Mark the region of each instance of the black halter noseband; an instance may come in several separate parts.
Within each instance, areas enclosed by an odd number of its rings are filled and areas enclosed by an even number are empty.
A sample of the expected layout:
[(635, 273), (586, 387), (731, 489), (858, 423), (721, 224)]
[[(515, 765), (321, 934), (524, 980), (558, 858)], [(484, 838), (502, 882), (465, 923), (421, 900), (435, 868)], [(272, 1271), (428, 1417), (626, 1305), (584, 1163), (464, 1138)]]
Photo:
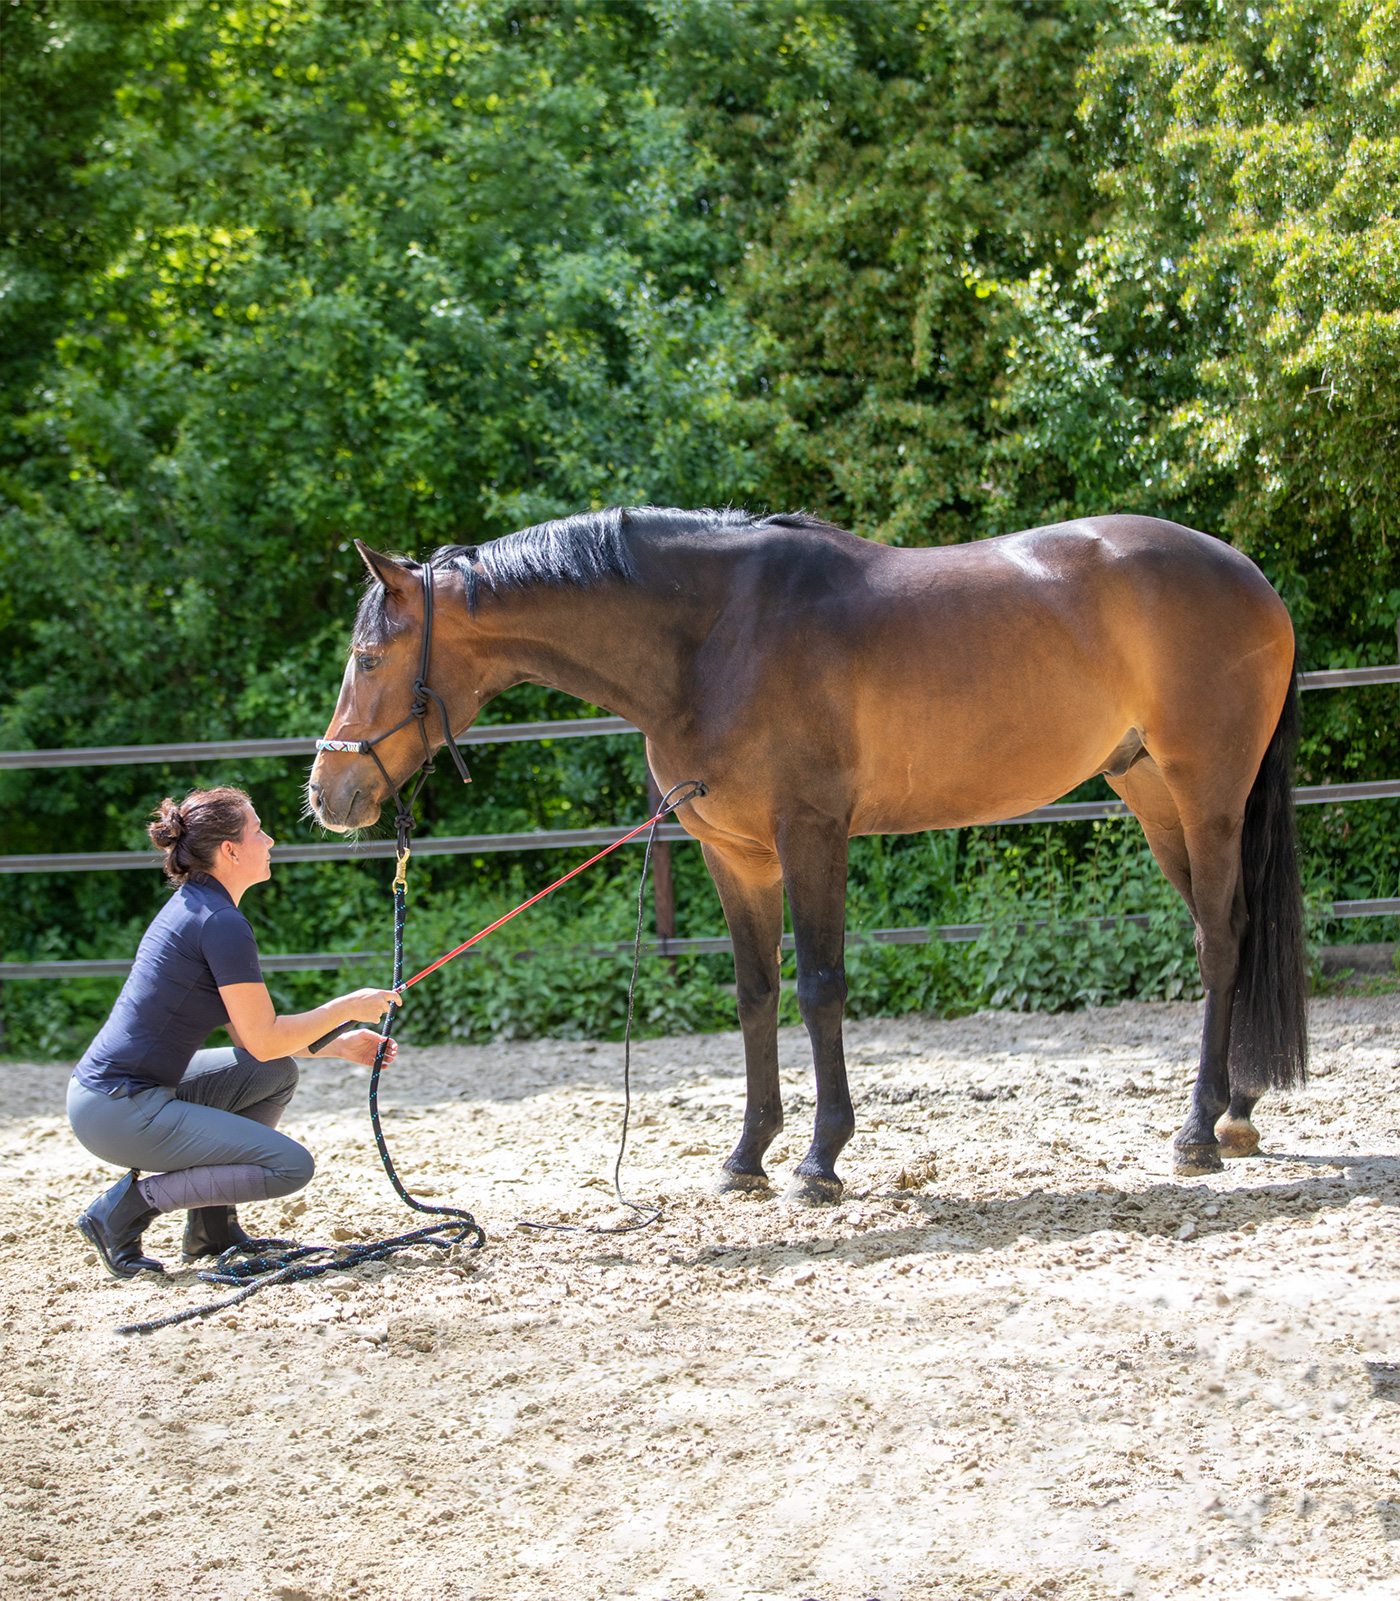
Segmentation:
[[(374, 760), (395, 800), (396, 808), (395, 822), (401, 859), (405, 859), (413, 826), (412, 807), (427, 778), (434, 772), (433, 755), (426, 731), (426, 719), (430, 702), (436, 703), (442, 724), (445, 747), (451, 756), (464, 783), (472, 782), (467, 766), (453, 739), (444, 700), (427, 682), (431, 654), (434, 594), (433, 568), (430, 559), (421, 565), (423, 592), (423, 627), (419, 673), (413, 685), (413, 701), (408, 715), (390, 729), (374, 738), (352, 741), (323, 738), (316, 741), (316, 751), (368, 754)], [(416, 720), (424, 750), (424, 759), (416, 770), (417, 781), (405, 800), (392, 780), (377, 753), (375, 746)]]

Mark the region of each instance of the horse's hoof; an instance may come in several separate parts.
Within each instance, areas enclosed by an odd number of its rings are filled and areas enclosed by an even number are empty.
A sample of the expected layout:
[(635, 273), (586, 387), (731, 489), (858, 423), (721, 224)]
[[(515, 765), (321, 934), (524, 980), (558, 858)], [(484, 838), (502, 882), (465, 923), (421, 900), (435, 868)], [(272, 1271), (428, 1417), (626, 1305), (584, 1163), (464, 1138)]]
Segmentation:
[(1178, 1176), (1194, 1176), (1221, 1171), (1223, 1167), (1219, 1144), (1213, 1141), (1208, 1143), (1173, 1143), (1173, 1173)]
[(1229, 1159), (1248, 1157), (1257, 1153), (1260, 1146), (1260, 1138), (1257, 1128), (1247, 1119), (1235, 1119), (1227, 1116), (1218, 1123), (1215, 1130), (1222, 1157)]
[(785, 1195), (785, 1200), (790, 1203), (811, 1206), (834, 1206), (841, 1201), (844, 1187), (839, 1178), (796, 1173), (791, 1181)]
[(771, 1182), (765, 1174), (736, 1173), (726, 1169), (721, 1169), (713, 1185), (713, 1193), (718, 1194), (736, 1193), (767, 1194), (771, 1192)]

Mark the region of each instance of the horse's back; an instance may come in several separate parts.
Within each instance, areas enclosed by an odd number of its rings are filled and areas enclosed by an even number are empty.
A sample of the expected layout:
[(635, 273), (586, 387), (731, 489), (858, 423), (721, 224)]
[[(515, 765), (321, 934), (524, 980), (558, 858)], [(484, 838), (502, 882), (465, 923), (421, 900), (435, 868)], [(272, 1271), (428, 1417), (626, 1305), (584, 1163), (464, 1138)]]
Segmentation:
[(1085, 650), (1123, 677), (1143, 681), (1163, 672), (1174, 674), (1183, 658), (1244, 656), (1271, 645), (1291, 647), (1291, 625), (1284, 605), (1254, 562), (1222, 541), (1179, 524), (1144, 516), (1116, 515), (1075, 520), (957, 546), (886, 553), (879, 589), (903, 617), (946, 626), (962, 618), (999, 636), (1001, 648), (1052, 648), (1056, 638), (1073, 654)]
[(841, 646), (844, 672), (815, 674), (811, 698), (859, 749), (861, 828), (903, 828), (1005, 815), (1053, 800), (1100, 769), (1130, 729), (1171, 759), (1202, 744), (1217, 746), (1277, 715), (1292, 668), (1292, 633), (1286, 610), (1253, 562), (1222, 542), (1180, 525), (1145, 517), (1115, 516), (1077, 520), (959, 546), (872, 554), (863, 580), (824, 608), (833, 618), (827, 639)]
[(885, 547), (826, 525), (736, 529), (713, 554), (722, 603), (694, 661), (694, 729), (707, 762), (745, 788), (759, 770), (784, 786), (821, 777), (831, 807), (850, 805), (856, 832), (904, 831), (1011, 815), (1055, 799), (1109, 763), (1131, 729), (1164, 754), (1239, 742), (1236, 729), (1276, 717), (1292, 666), (1291, 628), (1285, 608), (1253, 563), (1221, 541), (1179, 525), (1144, 516), (1085, 518), (961, 545), (915, 549)]
[(1085, 519), (1007, 537), (1010, 559), (1026, 561), (1048, 576), (1043, 593), (1048, 597), (1063, 588), (1075, 593), (1081, 612), (1092, 615), (1097, 625), (1097, 646), (1144, 710), (1189, 698), (1229, 700), (1229, 681), (1247, 693), (1254, 683), (1274, 685), (1264, 693), (1281, 698), (1292, 669), (1293, 635), (1287, 608), (1256, 564), (1222, 540), (1182, 525), (1151, 517), (1122, 515)]
[(1225, 589), (1238, 602), (1249, 595), (1268, 610), (1280, 605), (1268, 581), (1249, 558), (1217, 538), (1180, 524), (1152, 517), (1121, 514), (1076, 519), (958, 545), (892, 552), (932, 582), (981, 579), (991, 589), (1024, 588), (1031, 593), (1069, 584), (1080, 586), (1087, 600), (1101, 604), (1117, 593), (1197, 599), (1198, 587)]

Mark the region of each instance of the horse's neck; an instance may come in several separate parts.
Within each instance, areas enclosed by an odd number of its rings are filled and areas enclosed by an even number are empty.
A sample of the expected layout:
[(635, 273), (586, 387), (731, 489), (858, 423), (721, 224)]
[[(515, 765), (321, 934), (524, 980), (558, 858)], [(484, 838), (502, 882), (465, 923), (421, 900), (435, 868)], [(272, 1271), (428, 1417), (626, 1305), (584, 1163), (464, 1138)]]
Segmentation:
[(663, 599), (642, 585), (605, 584), (595, 588), (537, 588), (484, 602), (479, 621), (489, 639), (498, 688), (527, 681), (555, 688), (625, 718), (646, 732), (680, 713), (685, 666), (694, 653), (701, 624), (687, 606), (669, 597)]

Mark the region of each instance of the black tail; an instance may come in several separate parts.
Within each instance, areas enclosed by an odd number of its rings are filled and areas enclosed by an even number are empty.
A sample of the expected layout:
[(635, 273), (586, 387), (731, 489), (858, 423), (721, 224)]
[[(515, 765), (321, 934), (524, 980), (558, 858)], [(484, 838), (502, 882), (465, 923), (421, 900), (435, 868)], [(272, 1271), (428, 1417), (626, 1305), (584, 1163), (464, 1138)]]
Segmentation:
[(1252, 1091), (1291, 1087), (1305, 1081), (1307, 1060), (1304, 918), (1291, 789), (1300, 728), (1296, 671), (1285, 703), (1246, 804), (1242, 842), (1242, 871), (1249, 922), (1243, 943), (1231, 1025), (1229, 1070), (1232, 1087)]

